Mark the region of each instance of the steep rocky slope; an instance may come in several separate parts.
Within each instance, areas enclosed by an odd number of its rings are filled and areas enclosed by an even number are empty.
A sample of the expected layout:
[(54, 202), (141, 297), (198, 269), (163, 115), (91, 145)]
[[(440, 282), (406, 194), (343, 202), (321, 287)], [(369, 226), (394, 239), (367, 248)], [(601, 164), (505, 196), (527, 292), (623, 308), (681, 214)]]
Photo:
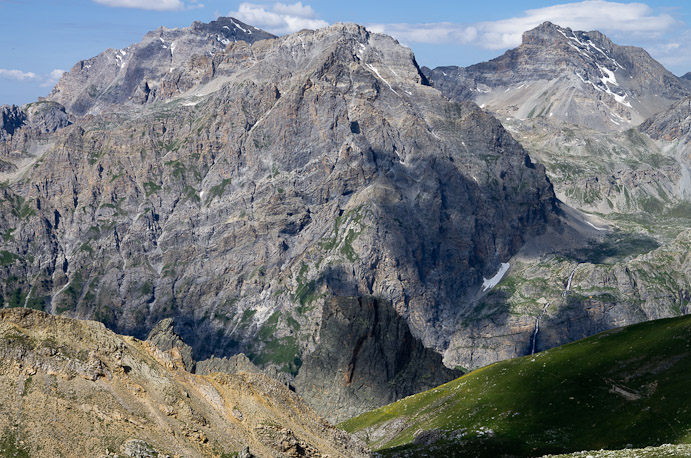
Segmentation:
[(461, 330), (451, 342), (446, 353), (447, 359), (466, 361), (469, 368), (477, 368), (498, 360), (538, 352), (612, 328), (654, 319), (691, 314), (691, 232), (687, 229), (670, 242), (661, 245), (649, 236), (618, 231), (584, 248), (543, 256), (517, 256), (511, 260), (511, 270), (500, 283), (481, 299), (473, 313), (459, 326)]
[(661, 148), (677, 158), (681, 167), (681, 178), (679, 186), (679, 192), (686, 201), (691, 201), (691, 98), (685, 98), (674, 104), (668, 109), (661, 112), (647, 120), (638, 129), (657, 141)]
[(109, 111), (126, 111), (130, 105), (145, 104), (183, 92), (193, 86), (198, 75), (182, 70), (193, 61), (209, 62), (214, 54), (222, 50), (230, 43), (241, 41), (252, 43), (260, 40), (275, 38), (275, 36), (233, 18), (221, 17), (209, 23), (194, 22), (190, 27), (179, 29), (160, 28), (147, 34), (141, 42), (122, 49), (109, 49), (92, 58), (78, 62), (70, 71), (64, 74), (47, 98), (63, 105), (72, 113), (79, 115)]
[(0, 310), (0, 456), (82, 457), (87, 456), (120, 457), (184, 456), (189, 457), (233, 456), (248, 447), (254, 457), (364, 457), (370, 454), (361, 444), (323, 420), (289, 389), (264, 375), (241, 372), (230, 374), (193, 375), (186, 371), (184, 362), (176, 348), (165, 352), (151, 343), (114, 334), (99, 323), (50, 316), (44, 313), (25, 309)]
[[(64, 103), (74, 123), (51, 134), (20, 129), (3, 143), (3, 157), (22, 157), (22, 167), (5, 173), (0, 204), (1, 239), (0, 292), (5, 306), (24, 306), (80, 318), (95, 318), (116, 331), (142, 337), (162, 318), (175, 317), (175, 331), (192, 345), (196, 359), (245, 352), (261, 367), (286, 373), (314, 391), (325, 391), (341, 373), (349, 371), (349, 381), (366, 380), (372, 370), (345, 358), (315, 379), (299, 378), (302, 363), (329, 354), (330, 338), (320, 338), (325, 304), (356, 299), (382, 307), (378, 345), (395, 351), (372, 351), (369, 365), (392, 368), (372, 382), (374, 395), (357, 401), (361, 410), (428, 387), (432, 381), (409, 367), (436, 367), (439, 376), (452, 377), (420, 345), (444, 352), (463, 321), (469, 319), (486, 282), (530, 239), (546, 231), (563, 236), (554, 194), (544, 172), (498, 122), (471, 102), (451, 103), (426, 84), (411, 52), (389, 37), (370, 33), (358, 25), (341, 25), (262, 41), (230, 43), (210, 56), (192, 57), (161, 77), (159, 89), (184, 74), (186, 82), (144, 104), (129, 99), (133, 85), (113, 99), (97, 97), (84, 106), (82, 96), (68, 91), (69, 82), (84, 70), (67, 74), (50, 97)], [(158, 68), (157, 58), (134, 52), (130, 66)], [(343, 354), (358, 354), (358, 341), (343, 341)], [(345, 323), (341, 333), (355, 332), (368, 326)], [(352, 385), (336, 389), (336, 397), (360, 387)], [(465, 365), (466, 361), (447, 358), (448, 366)], [(107, 84), (123, 73), (100, 80)], [(403, 365), (398, 355), (411, 356)]]
[[(341, 425), (348, 431), (355, 432), (384, 456), (473, 457), (498, 457), (539, 456), (546, 453), (560, 453), (591, 449), (618, 449), (675, 443), (691, 444), (691, 414), (687, 381), (691, 373), (691, 316), (655, 321), (613, 330), (535, 355), (498, 363), (470, 373), (452, 382), (357, 417)], [(660, 447), (658, 456), (676, 456), (664, 454), (688, 448)], [(604, 456), (650, 456), (629, 451)]]

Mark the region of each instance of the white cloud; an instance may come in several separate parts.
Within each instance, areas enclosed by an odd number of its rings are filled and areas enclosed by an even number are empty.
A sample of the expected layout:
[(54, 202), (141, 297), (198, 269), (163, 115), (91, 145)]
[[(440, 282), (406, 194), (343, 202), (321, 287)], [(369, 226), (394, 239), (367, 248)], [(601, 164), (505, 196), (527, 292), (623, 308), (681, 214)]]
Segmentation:
[(255, 4), (245, 2), (239, 5), (238, 10), (229, 12), (228, 15), (247, 23), (278, 35), (295, 32), (304, 29), (315, 29), (325, 27), (329, 25), (327, 22), (316, 18), (316, 14), (310, 5), (303, 5), (301, 1), (293, 4), (275, 3), (271, 6), (262, 4)]
[(6, 69), (0, 69), (0, 78), (11, 79), (19, 81), (30, 80), (34, 80), (38, 77), (35, 73), (31, 72), (24, 72), (19, 70), (13, 69), (12, 70)]
[(40, 87), (53, 87), (66, 71), (59, 69), (53, 69), (49, 74), (44, 77), (44, 80)]
[(186, 9), (184, 3), (180, 0), (92, 0), (95, 2), (110, 7), (134, 8), (139, 9), (162, 11), (173, 11)]
[(542, 8), (526, 10), (522, 16), (496, 21), (471, 24), (442, 23), (420, 24), (377, 24), (368, 26), (371, 30), (390, 34), (404, 42), (470, 44), (489, 49), (501, 49), (518, 46), (521, 42), (522, 33), (535, 27), (546, 21), (577, 30), (598, 30), (608, 33), (626, 33), (654, 37), (662, 34), (678, 23), (670, 14), (656, 14), (648, 5), (641, 3), (621, 3), (602, 0), (586, 0), (581, 2), (567, 3)]
[(40, 82), (40, 87), (51, 87), (55, 85), (65, 71), (64, 70), (56, 69), (52, 70), (49, 74), (43, 75), (39, 75), (33, 72), (24, 72), (20, 70), (14, 70), (0, 69), (0, 78), (11, 79), (22, 82), (27, 81)]

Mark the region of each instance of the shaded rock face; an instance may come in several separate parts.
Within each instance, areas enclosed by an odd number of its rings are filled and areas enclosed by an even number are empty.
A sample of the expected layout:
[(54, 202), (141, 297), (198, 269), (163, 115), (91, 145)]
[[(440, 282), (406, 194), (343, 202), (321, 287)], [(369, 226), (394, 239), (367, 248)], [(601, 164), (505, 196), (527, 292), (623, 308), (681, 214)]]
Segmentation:
[(15, 130), (21, 127), (26, 122), (26, 114), (18, 107), (14, 105), (9, 106), (5, 105), (0, 108), (0, 140), (4, 140), (13, 135)]
[(501, 117), (509, 116), (521, 119), (544, 116), (580, 126), (603, 131), (625, 130), (640, 124), (643, 120), (689, 94), (689, 89), (686, 83), (668, 71), (652, 58), (643, 49), (616, 45), (600, 32), (573, 31), (548, 22), (524, 33), (522, 45), (490, 61), (464, 68), (454, 67), (440, 67), (433, 70), (425, 69), (425, 73), (433, 85), (455, 100), (473, 100)]
[(680, 100), (665, 110), (648, 119), (639, 126), (638, 130), (657, 140), (663, 140), (669, 142), (677, 140), (681, 140), (687, 143), (691, 140), (690, 134), (691, 132), (691, 97)]
[[(90, 59), (80, 61), (62, 77), (47, 98), (62, 104), (72, 113), (79, 115), (115, 110), (122, 111), (130, 104), (145, 104), (188, 90), (192, 85), (186, 78), (195, 76), (180, 74), (180, 67), (188, 64), (193, 58), (202, 62), (225, 48), (228, 44), (240, 41), (251, 43), (261, 40), (275, 38), (275, 36), (232, 18), (222, 17), (207, 24), (196, 21), (191, 27), (179, 29), (160, 28), (147, 34), (141, 42), (119, 50), (109, 49)], [(168, 75), (176, 71), (174, 79)]]
[(276, 458), (288, 456), (315, 458), (326, 456), (345, 458), (365, 457), (371, 454), (361, 443), (323, 420), (293, 392), (265, 375), (253, 373), (194, 375), (177, 364), (180, 359), (174, 348), (165, 352), (150, 343), (112, 333), (100, 323), (56, 317), (28, 309), (0, 310), (0, 430), (3, 438), (0, 451), (12, 440), (14, 448), (24, 456), (57, 457), (61, 456), (144, 457), (174, 456), (201, 457), (237, 454), (249, 449), (256, 458)]
[[(8, 148), (37, 151), (26, 175), (13, 174), (0, 202), (3, 235), (0, 291), (4, 305), (23, 305), (73, 317), (98, 319), (117, 331), (143, 337), (163, 318), (175, 317), (175, 332), (192, 347), (195, 360), (246, 353), (255, 364), (300, 376), (301, 363), (318, 348), (324, 304), (333, 296), (376, 297), (405, 319), (411, 334), (426, 346), (443, 351), (473, 307), (483, 283), (531, 237), (559, 226), (553, 190), (543, 171), (495, 119), (470, 102), (452, 103), (426, 84), (411, 52), (389, 37), (370, 33), (360, 26), (339, 24), (323, 30), (302, 32), (272, 40), (230, 43), (212, 56), (193, 56), (182, 64), (192, 88), (143, 105), (125, 102), (123, 112), (76, 117), (74, 124), (49, 135), (13, 140)], [(68, 113), (97, 112), (113, 101), (102, 99), (86, 110), (61, 82), (53, 95), (66, 103)], [(387, 399), (425, 385), (419, 378), (388, 386)], [(387, 348), (396, 347), (387, 331), (374, 341)], [(402, 370), (405, 375), (424, 379), (425, 373)]]
[(681, 177), (679, 181), (679, 192), (682, 198), (687, 201), (691, 200), (691, 98), (686, 98), (674, 104), (668, 109), (653, 116), (640, 125), (638, 130), (657, 140), (663, 150), (668, 151), (678, 159), (681, 171)]
[(447, 369), (441, 363), (441, 355), (424, 347), (410, 332), (407, 324), (387, 302), (370, 297), (331, 297), (325, 302), (319, 334), (319, 344), (314, 352), (307, 356), (295, 381), (299, 394), (313, 405), (317, 411), (323, 412), (327, 419), (335, 423), (409, 395), (429, 389), (461, 376), (463, 372)]

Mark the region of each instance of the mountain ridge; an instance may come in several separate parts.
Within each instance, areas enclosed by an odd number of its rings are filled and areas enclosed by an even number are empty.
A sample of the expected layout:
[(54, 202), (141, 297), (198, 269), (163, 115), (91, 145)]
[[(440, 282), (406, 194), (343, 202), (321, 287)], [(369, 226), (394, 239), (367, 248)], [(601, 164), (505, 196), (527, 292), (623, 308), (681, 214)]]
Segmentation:
[[(163, 318), (175, 317), (176, 332), (192, 346), (195, 359), (244, 353), (264, 369), (282, 372), (290, 383), (297, 383), (302, 365), (314, 353), (328, 354), (330, 349), (320, 347), (319, 330), (327, 299), (345, 307), (353, 298), (385, 305), (380, 344), (391, 347), (402, 334), (411, 347), (373, 353), (372, 364), (386, 364), (402, 372), (386, 373), (386, 382), (372, 378), (373, 387), (401, 397), (425, 386), (424, 374), (413, 372), (414, 380), (393, 381), (406, 369), (395, 358), (408, 350), (416, 358), (427, 358), (418, 343), (442, 353), (482, 286), (530, 238), (548, 230), (562, 231), (553, 191), (541, 165), (535, 164), (499, 122), (470, 102), (450, 103), (426, 83), (411, 51), (391, 38), (352, 24), (341, 24), (269, 40), (229, 43), (212, 56), (190, 57), (179, 70), (165, 71), (164, 81), (182, 81), (177, 89), (146, 104), (125, 102), (125, 110), (107, 111), (109, 100), (96, 98), (93, 114), (74, 116), (73, 124), (53, 133), (14, 135), (3, 147), (19, 167), (6, 174), (0, 218), (7, 229), (2, 239), (2, 300), (7, 306), (23, 305), (73, 317), (98, 319), (117, 331), (143, 337)], [(333, 387), (341, 371), (352, 371), (352, 380), (368, 380), (370, 369), (346, 358), (319, 376), (302, 382), (322, 391), (332, 388), (333, 400), (344, 406), (353, 387)], [(357, 409), (377, 406), (388, 397), (366, 397)], [(357, 354), (358, 341), (344, 342), (343, 353)], [(427, 359), (449, 378), (439, 359)], [(151, 40), (165, 57), (160, 40)], [(78, 97), (66, 107), (81, 107)], [(321, 413), (337, 413), (338, 405)]]
[(500, 117), (506, 116), (527, 119), (537, 116), (549, 116), (564, 122), (598, 130), (611, 131), (623, 130), (636, 126), (650, 116), (689, 94), (687, 85), (657, 62), (644, 49), (628, 46), (618, 46), (601, 33), (576, 31), (547, 22), (524, 33), (521, 45), (492, 60), (467, 67), (441, 67), (424, 71), (432, 83), (453, 99), (472, 99)]

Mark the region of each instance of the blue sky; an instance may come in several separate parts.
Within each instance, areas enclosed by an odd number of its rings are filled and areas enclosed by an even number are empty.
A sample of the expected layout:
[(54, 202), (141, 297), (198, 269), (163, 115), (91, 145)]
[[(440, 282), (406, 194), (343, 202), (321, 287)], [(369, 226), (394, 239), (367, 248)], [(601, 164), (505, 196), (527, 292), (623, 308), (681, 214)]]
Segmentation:
[(145, 33), (160, 26), (186, 27), (196, 20), (207, 22), (221, 15), (231, 15), (252, 25), (280, 34), (306, 28), (315, 28), (338, 22), (356, 22), (367, 26), (372, 30), (391, 34), (413, 49), (421, 66), (466, 65), (490, 59), (519, 44), (521, 32), (547, 20), (579, 30), (601, 30), (618, 44), (642, 46), (674, 73), (681, 75), (691, 70), (691, 7), (686, 0), (631, 2), (592, 0), (568, 2), (548, 1), (519, 2), (504, 0), (445, 1), (429, 0), (424, 2), (401, 0), (396, 2), (355, 0), (344, 2), (318, 0), (271, 2), (241, 2), (222, 0), (0, 0), (0, 104), (24, 104), (48, 94), (62, 72), (81, 60), (91, 57), (108, 48), (121, 48), (140, 40)]

